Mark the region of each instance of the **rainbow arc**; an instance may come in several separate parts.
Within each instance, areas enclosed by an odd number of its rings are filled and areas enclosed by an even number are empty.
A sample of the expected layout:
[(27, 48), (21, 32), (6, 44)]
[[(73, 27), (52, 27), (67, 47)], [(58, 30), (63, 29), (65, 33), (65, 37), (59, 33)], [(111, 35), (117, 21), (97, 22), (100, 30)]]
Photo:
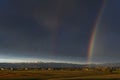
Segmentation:
[(106, 0), (103, 0), (101, 7), (95, 20), (93, 26), (93, 30), (91, 35), (89, 44), (88, 49), (88, 54), (87, 52), (88, 55), (87, 60), (88, 58), (87, 63), (90, 64), (91, 64), (94, 51), (95, 40), (97, 35), (98, 27), (99, 24), (101, 19), (102, 15), (103, 14), (106, 3)]

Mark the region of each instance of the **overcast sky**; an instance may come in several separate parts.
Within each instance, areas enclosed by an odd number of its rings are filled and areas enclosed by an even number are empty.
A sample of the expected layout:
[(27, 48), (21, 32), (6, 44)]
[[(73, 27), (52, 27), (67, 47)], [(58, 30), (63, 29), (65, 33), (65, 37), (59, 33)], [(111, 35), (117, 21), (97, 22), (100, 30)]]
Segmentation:
[[(27, 60), (31, 61), (35, 60), (46, 61), (60, 61), (65, 62), (63, 61), (72, 62), (77, 62), (81, 63), (86, 62), (89, 43), (95, 20), (102, 5), (103, 1), (104, 0), (0, 0), (0, 59), (7, 61), (8, 61), (12, 59), (17, 60), (21, 60), (25, 61)], [(119, 0), (106, 0), (105, 7), (105, 8), (101, 17), (98, 27), (94, 49), (93, 58), (93, 62), (119, 62), (120, 50), (120, 9)]]

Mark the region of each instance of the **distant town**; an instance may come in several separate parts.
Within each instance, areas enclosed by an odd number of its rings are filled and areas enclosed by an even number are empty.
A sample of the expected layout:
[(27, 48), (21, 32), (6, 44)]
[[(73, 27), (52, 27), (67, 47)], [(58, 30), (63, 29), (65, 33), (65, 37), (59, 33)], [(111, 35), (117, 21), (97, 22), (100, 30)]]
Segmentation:
[(116, 71), (120, 70), (120, 63), (113, 63), (99, 64), (77, 64), (63, 63), (45, 63), (41, 62), (35, 63), (31, 62), (33, 63), (0, 63), (0, 70), (5, 70), (3, 71), (8, 70), (65, 70), (76, 71), (74, 70), (78, 71), (76, 70), (87, 71), (93, 71), (91, 70), (95, 71), (93, 70), (102, 71), (107, 71), (112, 72), (118, 70)]

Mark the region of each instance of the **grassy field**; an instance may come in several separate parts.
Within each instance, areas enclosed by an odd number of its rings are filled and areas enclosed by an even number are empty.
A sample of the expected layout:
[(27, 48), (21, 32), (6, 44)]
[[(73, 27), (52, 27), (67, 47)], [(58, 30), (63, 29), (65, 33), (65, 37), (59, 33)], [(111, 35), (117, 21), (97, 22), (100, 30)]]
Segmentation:
[(45, 70), (41, 71), (43, 70), (39, 71), (41, 70), (36, 71), (38, 70), (31, 70), (27, 71), (0, 71), (0, 80), (120, 80), (120, 73), (117, 72), (113, 73), (108, 72), (92, 71), (67, 71), (69, 70), (63, 71), (57, 71), (53, 70), (49, 71)]

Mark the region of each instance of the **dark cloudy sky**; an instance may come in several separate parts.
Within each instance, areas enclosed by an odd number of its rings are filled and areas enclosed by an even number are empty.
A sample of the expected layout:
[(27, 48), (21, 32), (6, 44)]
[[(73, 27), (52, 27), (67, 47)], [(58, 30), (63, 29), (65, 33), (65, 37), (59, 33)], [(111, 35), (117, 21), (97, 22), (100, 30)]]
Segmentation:
[[(103, 0), (0, 0), (0, 56), (1, 62), (10, 61), (48, 61), (75, 62), (83, 63), (86, 62), (89, 43), (94, 23), (101, 7), (103, 2)], [(94, 47), (93, 62), (97, 61), (100, 62), (118, 62), (120, 59), (119, 60), (120, 52), (120, 21), (120, 8), (119, 10), (120, 4), (119, 6), (120, 1), (118, 0), (107, 0), (106, 3), (105, 8), (101, 17), (101, 19), (98, 26), (97, 35), (95, 45)]]

